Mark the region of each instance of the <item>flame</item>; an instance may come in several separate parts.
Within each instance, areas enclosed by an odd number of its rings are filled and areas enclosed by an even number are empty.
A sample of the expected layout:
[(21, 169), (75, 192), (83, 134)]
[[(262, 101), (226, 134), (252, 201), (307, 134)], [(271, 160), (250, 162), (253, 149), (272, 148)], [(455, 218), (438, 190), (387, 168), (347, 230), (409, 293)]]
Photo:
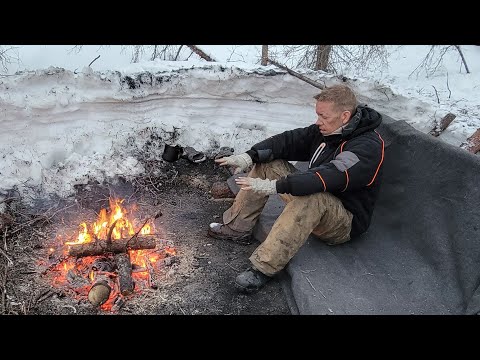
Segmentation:
[[(108, 216), (107, 209), (103, 208), (100, 211), (97, 220), (89, 228), (85, 222), (82, 222), (76, 239), (75, 241), (69, 241), (64, 244), (69, 245), (75, 245), (93, 242), (94, 239), (103, 240), (107, 240), (110, 233), (111, 240), (120, 239), (124, 238), (128, 236), (132, 236), (136, 234), (133, 223), (127, 218), (128, 211), (121, 206), (125, 199), (114, 199), (110, 198), (109, 201), (111, 212)], [(147, 223), (138, 231), (142, 235), (148, 235), (153, 233), (153, 224)]]

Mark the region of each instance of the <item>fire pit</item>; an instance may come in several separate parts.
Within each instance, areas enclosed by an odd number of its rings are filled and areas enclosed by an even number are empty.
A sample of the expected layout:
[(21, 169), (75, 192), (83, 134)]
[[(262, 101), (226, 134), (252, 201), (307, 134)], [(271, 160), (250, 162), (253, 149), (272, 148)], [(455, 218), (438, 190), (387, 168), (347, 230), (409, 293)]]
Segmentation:
[(160, 238), (156, 235), (154, 220), (162, 215), (161, 211), (141, 221), (132, 217), (135, 207), (128, 210), (122, 206), (123, 199), (109, 198), (110, 209), (101, 208), (96, 221), (90, 224), (80, 222), (78, 233), (68, 238), (58, 237), (59, 247), (49, 249), (48, 260), (41, 264), (45, 269), (41, 274), (48, 279), (52, 285), (80, 300), (88, 300), (94, 306), (106, 311), (118, 311), (130, 297), (147, 288), (157, 289), (158, 273), (162, 267), (169, 266), (175, 262), (176, 251), (172, 242)]

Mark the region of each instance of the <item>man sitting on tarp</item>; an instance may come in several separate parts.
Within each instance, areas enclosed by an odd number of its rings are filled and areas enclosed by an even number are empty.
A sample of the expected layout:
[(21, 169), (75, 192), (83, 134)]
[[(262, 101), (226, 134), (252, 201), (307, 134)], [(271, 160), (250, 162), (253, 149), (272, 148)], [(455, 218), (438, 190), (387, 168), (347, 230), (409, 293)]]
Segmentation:
[[(235, 284), (242, 292), (251, 293), (259, 290), (276, 274), (283, 269), (311, 234), (331, 245), (341, 244), (366, 231), (369, 226), (381, 179), (381, 170), (384, 157), (384, 142), (375, 130), (382, 121), (382, 115), (367, 106), (357, 105), (356, 96), (350, 88), (344, 85), (333, 85), (315, 96), (317, 119), (316, 123), (306, 127), (283, 132), (258, 143), (245, 153), (230, 156), (215, 160), (219, 165), (236, 167), (236, 174), (253, 166), (247, 177), (238, 177), (235, 182), (241, 187), (232, 206), (223, 213), (223, 223), (210, 223), (208, 234), (214, 238), (248, 244), (254, 227), (269, 195), (278, 193), (286, 203), (284, 210), (275, 222), (265, 241), (250, 256), (251, 267), (237, 276)], [(308, 171), (300, 171), (287, 161), (309, 161)]]

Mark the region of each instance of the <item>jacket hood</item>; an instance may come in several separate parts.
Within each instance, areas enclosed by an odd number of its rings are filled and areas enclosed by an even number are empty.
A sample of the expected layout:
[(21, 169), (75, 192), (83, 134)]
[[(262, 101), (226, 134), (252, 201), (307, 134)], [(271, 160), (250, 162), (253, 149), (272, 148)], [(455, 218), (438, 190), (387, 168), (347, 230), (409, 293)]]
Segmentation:
[(372, 130), (376, 128), (381, 124), (382, 120), (382, 115), (375, 110), (364, 105), (358, 105), (355, 113), (347, 124), (342, 131), (342, 138), (346, 139), (354, 137), (359, 135), (367, 131)]

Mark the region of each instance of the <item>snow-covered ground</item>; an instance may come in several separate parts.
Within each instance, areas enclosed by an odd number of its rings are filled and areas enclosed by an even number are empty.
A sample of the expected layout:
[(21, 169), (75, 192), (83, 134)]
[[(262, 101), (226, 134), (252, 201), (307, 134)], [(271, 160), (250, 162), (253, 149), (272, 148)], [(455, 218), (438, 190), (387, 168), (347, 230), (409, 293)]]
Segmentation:
[[(176, 62), (146, 61), (130, 65), (127, 53), (113, 55), (115, 48), (88, 47), (83, 53), (61, 56), (62, 47), (54, 47), (46, 58), (39, 55), (49, 49), (25, 47), (19, 55), (23, 60), (21, 66), (12, 66), (7, 74), (0, 77), (0, 196), (13, 187), (23, 191), (39, 186), (44, 192), (67, 196), (73, 193), (75, 184), (85, 183), (92, 179), (100, 181), (119, 175), (127, 178), (143, 172), (143, 166), (136, 156), (140, 150), (159, 158), (166, 142), (192, 147), (207, 152), (219, 146), (232, 146), (238, 154), (266, 137), (285, 130), (308, 125), (316, 120), (313, 97), (320, 90), (272, 66), (263, 67), (245, 60), (259, 49), (248, 46), (249, 55), (242, 57), (224, 50), (215, 56), (223, 62), (213, 63), (197, 60)], [(439, 139), (458, 146), (480, 126), (479, 78), (480, 68), (480, 46), (462, 46), (471, 74), (461, 71), (457, 54), (446, 57), (443, 64), (433, 76), (422, 74), (409, 76), (427, 53), (428, 46), (409, 46), (392, 50), (389, 69), (359, 76), (347, 72), (348, 82), (359, 96), (359, 100), (398, 120), (404, 120), (423, 132), (431, 131), (435, 120), (452, 111), (457, 117)], [(330, 84), (341, 81), (337, 76), (296, 69), (312, 79)], [(90, 67), (86, 66), (98, 55), (98, 51), (107, 51)], [(200, 46), (212, 54), (216, 47)]]

